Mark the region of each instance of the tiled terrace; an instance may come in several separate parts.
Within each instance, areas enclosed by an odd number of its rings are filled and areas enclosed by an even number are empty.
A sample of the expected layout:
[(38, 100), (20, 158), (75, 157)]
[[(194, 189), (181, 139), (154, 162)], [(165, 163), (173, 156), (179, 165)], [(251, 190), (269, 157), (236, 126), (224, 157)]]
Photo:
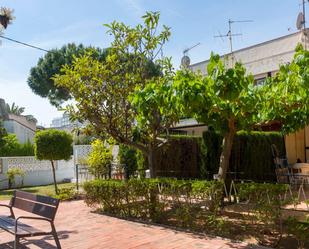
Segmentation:
[[(175, 248), (192, 249), (247, 249), (251, 248), (260, 249), (263, 247), (254, 247), (241, 243), (234, 242), (220, 238), (216, 238), (188, 233), (159, 226), (143, 224), (124, 220), (94, 213), (92, 209), (86, 206), (83, 201), (74, 201), (70, 202), (61, 202), (55, 222), (63, 249), (106, 249), (141, 248), (150, 249), (154, 248), (169, 249)], [(21, 240), (23, 249), (28, 248), (35, 249), (39, 248), (48, 249), (56, 249), (53, 239), (49, 236), (44, 237), (38, 237)], [(13, 236), (6, 232), (0, 230), (0, 249), (4, 249), (13, 248)], [(44, 224), (36, 224), (45, 228), (49, 228)], [(1, 207), (1, 214), (7, 211)], [(17, 215), (22, 213), (16, 211)]]

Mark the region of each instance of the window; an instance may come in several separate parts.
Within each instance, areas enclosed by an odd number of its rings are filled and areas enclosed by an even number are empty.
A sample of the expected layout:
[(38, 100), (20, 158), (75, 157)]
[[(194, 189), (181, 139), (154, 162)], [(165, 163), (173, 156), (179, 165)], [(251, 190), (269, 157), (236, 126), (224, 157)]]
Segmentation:
[(262, 77), (264, 78), (255, 79), (255, 85), (257, 86), (261, 86), (265, 84), (266, 78), (267, 77)]

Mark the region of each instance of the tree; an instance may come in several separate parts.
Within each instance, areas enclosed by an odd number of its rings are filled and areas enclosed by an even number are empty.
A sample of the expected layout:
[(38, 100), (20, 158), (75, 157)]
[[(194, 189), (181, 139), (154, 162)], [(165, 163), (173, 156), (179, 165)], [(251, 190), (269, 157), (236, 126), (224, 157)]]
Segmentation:
[(260, 114), (259, 106), (263, 101), (263, 96), (260, 88), (254, 86), (254, 80), (252, 75), (246, 75), (246, 70), (240, 63), (236, 63), (234, 67), (230, 68), (226, 68), (218, 55), (212, 54), (207, 69), (207, 75), (203, 76), (199, 73), (195, 73), (185, 69), (177, 72), (173, 86), (175, 92), (173, 101), (183, 113), (185, 115), (194, 117), (200, 122), (204, 123), (218, 131), (223, 135), (222, 150), (220, 158), (220, 162), (218, 178), (224, 180), (229, 166), (229, 161), (234, 137), (237, 131), (242, 130), (251, 130), (253, 126), (259, 122)]
[(64, 131), (51, 129), (47, 130), (38, 131), (35, 135), (34, 140), (34, 147), (35, 157), (39, 160), (49, 160), (51, 163), (54, 183), (55, 193), (58, 194), (58, 191), (55, 170), (55, 160), (69, 160), (71, 157), (73, 149), (72, 148), (72, 136)]
[(13, 14), (13, 10), (8, 8), (2, 7), (0, 9), (0, 23), (3, 28), (6, 29), (8, 25), (12, 23), (12, 21), (14, 18)]
[(298, 45), (293, 59), (289, 64), (281, 65), (280, 69), (274, 78), (269, 79), (263, 89), (262, 93), (265, 99), (265, 100), (260, 107), (261, 111), (264, 115), (261, 117), (264, 123), (274, 120), (282, 124), (282, 132), (287, 133), (294, 132), (304, 127), (309, 124), (309, 69), (309, 51), (305, 50), (301, 45)]
[(108, 50), (99, 48), (89, 47), (85, 47), (81, 44), (77, 46), (73, 43), (65, 45), (59, 49), (54, 49), (44, 55), (44, 57), (40, 58), (36, 66), (31, 68), (29, 77), (28, 78), (28, 84), (34, 93), (44, 98), (48, 98), (51, 104), (58, 107), (64, 102), (71, 98), (69, 91), (63, 87), (55, 86), (54, 82), (52, 78), (55, 74), (61, 74), (61, 68), (65, 65), (71, 65), (74, 58), (82, 55), (86, 54), (91, 51), (93, 57), (100, 61), (104, 61)]
[[(173, 122), (170, 118), (170, 113), (168, 109), (171, 105), (165, 98), (162, 107), (159, 95), (164, 87), (172, 78), (174, 74), (170, 59), (162, 56), (162, 50), (170, 35), (170, 29), (164, 25), (160, 34), (158, 31), (159, 13), (148, 12), (143, 17), (144, 23), (132, 28), (122, 23), (114, 22), (108, 25), (108, 32), (114, 38), (105, 62), (103, 63), (95, 59), (89, 53), (74, 59), (72, 65), (65, 66), (61, 75), (57, 75), (54, 79), (57, 86), (65, 88), (75, 100), (74, 104), (67, 106), (67, 111), (74, 117), (80, 121), (87, 121), (101, 138), (108, 136), (114, 138), (117, 142), (122, 143), (140, 150), (148, 157), (150, 172), (150, 176), (155, 176), (153, 165), (153, 158), (154, 150), (161, 146), (164, 141), (160, 138), (161, 132), (165, 133)], [(144, 110), (142, 115), (139, 110)], [(155, 93), (152, 97), (150, 93)]]
[(9, 114), (11, 114), (20, 115), (24, 113), (25, 109), (25, 107), (20, 107), (13, 102), (11, 105), (11, 106), (8, 104), (6, 104), (6, 109)]

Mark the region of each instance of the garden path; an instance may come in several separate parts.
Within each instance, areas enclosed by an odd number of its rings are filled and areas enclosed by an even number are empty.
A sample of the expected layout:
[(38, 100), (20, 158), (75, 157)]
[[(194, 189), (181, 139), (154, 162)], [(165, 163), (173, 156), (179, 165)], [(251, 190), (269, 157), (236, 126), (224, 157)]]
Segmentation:
[[(86, 206), (83, 201), (71, 201), (69, 202), (62, 202), (59, 207), (55, 221), (56, 226), (63, 249), (104, 249), (145, 249), (170, 249), (174, 248), (193, 249), (261, 249), (264, 247), (251, 246), (243, 243), (232, 242), (231, 240), (189, 233), (165, 227), (134, 222), (95, 213), (92, 209)], [(21, 240), (22, 244), (22, 249), (30, 248), (31, 249), (56, 249), (53, 239), (49, 236), (30, 238), (26, 240)], [(13, 243), (14, 237), (6, 232), (0, 230), (0, 249), (6, 249), (13, 248)], [(4, 214), (6, 210), (1, 207), (0, 214)], [(45, 228), (49, 228), (44, 224), (36, 224)], [(16, 211), (18, 216), (23, 212)], [(1, 201), (0, 203), (7, 203), (7, 201)]]

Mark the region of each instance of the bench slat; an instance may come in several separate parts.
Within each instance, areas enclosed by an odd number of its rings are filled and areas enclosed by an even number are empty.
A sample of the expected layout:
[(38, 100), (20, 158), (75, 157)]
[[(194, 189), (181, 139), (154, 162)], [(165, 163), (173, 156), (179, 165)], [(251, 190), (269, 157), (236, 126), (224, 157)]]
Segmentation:
[(21, 199), (16, 197), (12, 199), (12, 206), (19, 209), (38, 215), (43, 217), (48, 218), (53, 220), (55, 216), (56, 210), (57, 212), (57, 207), (55, 207), (38, 203), (29, 200)]
[[(41, 234), (45, 233), (44, 231), (40, 230), (26, 224), (19, 222), (18, 223), (17, 235), (30, 235)], [(12, 218), (4, 216), (0, 216), (0, 228), (1, 228), (6, 231), (12, 233), (10, 234), (15, 234), (15, 220)]]
[(34, 194), (23, 191), (15, 191), (15, 197), (23, 199), (32, 200), (30, 201), (42, 203), (53, 206), (58, 206), (59, 202), (59, 200), (51, 197), (39, 195), (34, 195)]

